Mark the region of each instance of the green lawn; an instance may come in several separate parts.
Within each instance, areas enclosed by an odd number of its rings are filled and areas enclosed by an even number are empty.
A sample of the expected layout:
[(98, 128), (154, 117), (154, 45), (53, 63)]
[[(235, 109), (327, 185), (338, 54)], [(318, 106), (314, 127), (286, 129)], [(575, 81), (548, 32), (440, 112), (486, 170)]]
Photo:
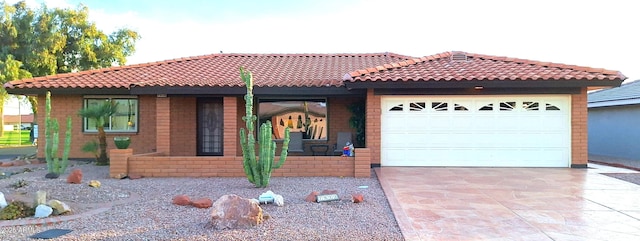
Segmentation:
[(30, 131), (28, 130), (24, 130), (20, 131), (5, 131), (3, 136), (1, 137), (0, 138), (0, 146), (12, 146), (31, 145), (31, 143), (29, 139)]

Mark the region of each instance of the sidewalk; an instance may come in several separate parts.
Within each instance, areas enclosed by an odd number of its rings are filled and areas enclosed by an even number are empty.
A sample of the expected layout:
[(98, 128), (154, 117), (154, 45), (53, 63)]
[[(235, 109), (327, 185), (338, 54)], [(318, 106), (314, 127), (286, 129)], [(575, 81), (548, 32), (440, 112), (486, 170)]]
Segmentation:
[(634, 160), (614, 157), (601, 155), (594, 155), (590, 154), (589, 157), (589, 162), (592, 163), (600, 164), (618, 167), (630, 169), (638, 171), (640, 171), (640, 160)]

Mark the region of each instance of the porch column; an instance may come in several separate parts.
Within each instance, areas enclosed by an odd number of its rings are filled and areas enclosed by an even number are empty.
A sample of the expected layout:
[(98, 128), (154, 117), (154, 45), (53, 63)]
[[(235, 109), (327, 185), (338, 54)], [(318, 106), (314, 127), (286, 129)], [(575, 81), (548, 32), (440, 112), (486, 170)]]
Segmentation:
[(588, 117), (587, 98), (586, 87), (582, 87), (580, 94), (571, 94), (571, 146), (572, 144), (571, 153), (571, 168), (586, 168), (588, 161), (588, 124), (587, 126)]
[(239, 131), (237, 124), (238, 112), (237, 114), (238, 102), (238, 97), (223, 97), (223, 111), (224, 109), (223, 126), (224, 130), (223, 135), (224, 140), (223, 143), (223, 156), (237, 156), (237, 150)]
[(365, 129), (366, 137), (366, 146), (370, 151), (370, 164), (381, 164), (381, 96), (375, 95), (373, 89), (367, 89), (366, 106), (366, 125)]
[(156, 99), (156, 151), (169, 155), (171, 154), (170, 149), (170, 129), (171, 125), (170, 102), (170, 98), (158, 96)]

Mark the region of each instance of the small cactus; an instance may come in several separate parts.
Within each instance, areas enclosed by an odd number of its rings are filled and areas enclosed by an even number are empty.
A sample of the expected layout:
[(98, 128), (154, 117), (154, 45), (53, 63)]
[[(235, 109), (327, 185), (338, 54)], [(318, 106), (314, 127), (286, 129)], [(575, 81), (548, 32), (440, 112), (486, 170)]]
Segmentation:
[(50, 117), (51, 109), (51, 93), (47, 92), (46, 96), (45, 113), (45, 157), (47, 164), (47, 168), (49, 172), (59, 175), (65, 172), (68, 165), (68, 157), (71, 145), (71, 132), (72, 122), (71, 117), (67, 117), (67, 121), (64, 146), (62, 160), (58, 157), (59, 139), (59, 124), (57, 119), (53, 119)]

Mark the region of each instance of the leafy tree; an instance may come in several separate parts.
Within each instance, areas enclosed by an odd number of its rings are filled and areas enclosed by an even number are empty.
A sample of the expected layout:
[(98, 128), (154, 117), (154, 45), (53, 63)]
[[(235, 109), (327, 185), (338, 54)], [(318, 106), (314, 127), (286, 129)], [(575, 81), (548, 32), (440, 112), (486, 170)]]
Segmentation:
[[(135, 44), (139, 37), (137, 32), (124, 28), (115, 31), (108, 35), (97, 28), (95, 23), (88, 21), (89, 8), (81, 4), (75, 9), (48, 8), (43, 4), (38, 8), (31, 8), (23, 1), (10, 5), (3, 1), (0, 16), (0, 59), (7, 63), (10, 59), (23, 63), (22, 67), (17, 67), (14, 72), (21, 69), (35, 77), (63, 73), (108, 67), (115, 64), (124, 65), (127, 57), (133, 54), (135, 50)], [(28, 99), (32, 103), (33, 112), (37, 113), (37, 105), (33, 97)], [(23, 78), (28, 75), (24, 75), (9, 79), (2, 79), (3, 83), (11, 80)], [(2, 90), (0, 97), (6, 98), (6, 91)], [(4, 107), (0, 105), (0, 112)]]
[(109, 165), (109, 160), (107, 156), (107, 147), (106, 134), (104, 130), (104, 126), (109, 117), (115, 114), (117, 109), (117, 102), (106, 101), (102, 103), (97, 105), (92, 105), (88, 107), (82, 109), (77, 113), (82, 117), (94, 120), (95, 126), (98, 132), (98, 140), (100, 152), (99, 153), (96, 164), (99, 165)]

